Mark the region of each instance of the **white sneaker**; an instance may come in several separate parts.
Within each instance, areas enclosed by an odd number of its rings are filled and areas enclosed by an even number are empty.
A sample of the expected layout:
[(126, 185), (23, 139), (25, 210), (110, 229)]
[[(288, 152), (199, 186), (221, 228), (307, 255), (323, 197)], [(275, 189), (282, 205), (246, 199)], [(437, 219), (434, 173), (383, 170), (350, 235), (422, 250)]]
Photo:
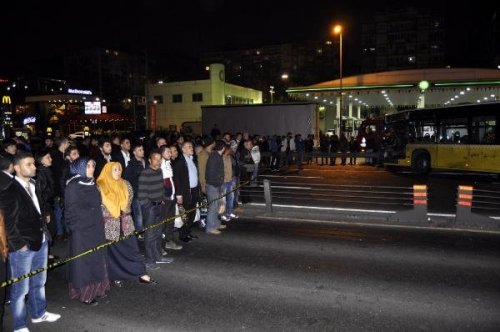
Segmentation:
[(23, 328), (19, 329), (13, 331), (15, 332), (29, 332), (29, 329), (25, 327), (26, 328)]
[(231, 218), (225, 215), (222, 215), (220, 218), (221, 220), (226, 221), (226, 222), (231, 220)]
[(233, 219), (238, 219), (239, 217), (239, 216), (233, 213), (229, 215), (231, 216), (230, 217)]
[(48, 312), (46, 311), (41, 317), (37, 318), (32, 318), (32, 323), (49, 322), (54, 322), (58, 320), (61, 316), (61, 315), (53, 313)]

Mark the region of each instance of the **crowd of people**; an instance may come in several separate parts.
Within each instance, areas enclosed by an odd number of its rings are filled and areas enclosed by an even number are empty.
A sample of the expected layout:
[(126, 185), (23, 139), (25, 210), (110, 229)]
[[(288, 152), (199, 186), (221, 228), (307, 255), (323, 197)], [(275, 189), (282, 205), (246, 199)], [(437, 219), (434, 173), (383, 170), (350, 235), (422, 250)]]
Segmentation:
[[(158, 282), (150, 275), (162, 265), (175, 261), (168, 254), (168, 250), (181, 250), (185, 244), (199, 238), (192, 230), (200, 218), (199, 208), (202, 197), (210, 203), (203, 227), (207, 235), (219, 235), (229, 221), (237, 219), (240, 199), (237, 187), (241, 180), (255, 182), (258, 174), (259, 152), (251, 138), (242, 134), (224, 134), (223, 137), (189, 137), (165, 135), (151, 136), (141, 140), (118, 135), (73, 141), (63, 137), (55, 140), (46, 138), (42, 147), (31, 147), (27, 141), (4, 140), (0, 153), (0, 252), (3, 256), (0, 268), (0, 280), (19, 277), (31, 271), (46, 267), (50, 259), (58, 259), (51, 255), (51, 246), (58, 241), (68, 242), (68, 256), (74, 256), (110, 241), (117, 241), (103, 250), (94, 251), (69, 262), (67, 276), (69, 297), (87, 305), (97, 305), (100, 298), (105, 297), (112, 286), (122, 288), (124, 280), (135, 280), (139, 283), (154, 285)], [(11, 284), (1, 295), (0, 303), (8, 303), (12, 313), (14, 331), (28, 331), (28, 312), (32, 323), (53, 322), (61, 318), (59, 314), (47, 311), (45, 288), (47, 271)], [(174, 218), (180, 211), (183, 218)], [(3, 319), (3, 304), (0, 315)], [(140, 236), (133, 236), (137, 230)]]
[[(69, 241), (69, 256), (77, 255), (109, 241), (118, 241), (104, 250), (98, 250), (74, 260), (68, 264), (68, 281), (69, 297), (87, 305), (97, 305), (100, 298), (105, 297), (112, 286), (122, 287), (124, 279), (152, 285), (157, 283), (151, 274), (161, 266), (174, 261), (168, 254), (168, 250), (181, 250), (184, 244), (199, 238), (192, 230), (195, 224), (200, 222), (207, 235), (219, 235), (226, 227), (225, 223), (237, 219), (242, 198), (238, 189), (241, 182), (256, 186), (260, 165), (275, 170), (295, 164), (299, 167), (313, 161), (309, 153), (314, 150), (331, 152), (357, 151), (358, 147), (353, 138), (349, 143), (345, 135), (328, 137), (323, 135), (317, 141), (312, 134), (305, 139), (299, 135), (250, 136), (246, 133), (216, 133), (212, 136), (188, 137), (175, 132), (170, 132), (158, 135), (152, 134), (141, 139), (128, 136), (89, 137), (72, 141), (64, 137), (56, 139), (46, 138), (42, 146), (32, 147), (28, 141), (20, 138), (4, 140), (0, 154), (0, 250), (4, 258), (0, 267), (0, 280), (17, 277), (48, 265), (48, 260), (58, 258), (51, 255), (51, 246), (59, 241)], [(15, 331), (28, 331), (27, 310), (33, 323), (57, 321), (61, 315), (47, 311), (44, 287), (47, 276), (46, 271), (27, 279), (23, 279), (8, 287), (7, 301), (12, 312)], [(205, 220), (200, 220), (199, 206), (202, 199), (210, 202)], [(5, 224), (5, 240), (2, 240), (2, 219)], [(335, 157), (331, 156), (329, 165), (335, 165)], [(0, 302), (5, 302), (5, 293), (1, 293)], [(346, 158), (341, 158), (341, 163), (346, 165)], [(140, 236), (130, 236), (137, 230)]]

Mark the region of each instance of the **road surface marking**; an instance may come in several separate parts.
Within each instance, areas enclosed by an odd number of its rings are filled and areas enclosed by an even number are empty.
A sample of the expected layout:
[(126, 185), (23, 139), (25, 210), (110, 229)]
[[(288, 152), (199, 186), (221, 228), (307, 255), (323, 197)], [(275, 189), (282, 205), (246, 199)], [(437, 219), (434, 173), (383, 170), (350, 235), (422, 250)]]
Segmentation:
[(270, 177), (287, 178), (299, 178), (316, 179), (323, 179), (324, 177), (305, 176), (285, 175), (258, 175), (261, 177)]
[(346, 222), (344, 221), (331, 221), (314, 219), (300, 218), (282, 217), (262, 216), (258, 216), (254, 218), (261, 219), (277, 220), (296, 221), (305, 221), (318, 223), (343, 225), (350, 226), (366, 226), (382, 228), (410, 229), (429, 230), (443, 232), (449, 232), (453, 233), (458, 232), (463, 232), (481, 234), (489, 234), (500, 235), (500, 231), (480, 230), (469, 229), (455, 228), (443, 228), (422, 226), (400, 225), (383, 224), (375, 223)]
[[(362, 209), (340, 208), (329, 207), (307, 206), (292, 205), (276, 204), (272, 204), (272, 206), (279, 207), (289, 208), (304, 209), (325, 210), (330, 211), (356, 212), (376, 213), (393, 214), (397, 212), (398, 211), (380, 210)], [(263, 203), (246, 203), (249, 205), (265, 206), (265, 204)]]

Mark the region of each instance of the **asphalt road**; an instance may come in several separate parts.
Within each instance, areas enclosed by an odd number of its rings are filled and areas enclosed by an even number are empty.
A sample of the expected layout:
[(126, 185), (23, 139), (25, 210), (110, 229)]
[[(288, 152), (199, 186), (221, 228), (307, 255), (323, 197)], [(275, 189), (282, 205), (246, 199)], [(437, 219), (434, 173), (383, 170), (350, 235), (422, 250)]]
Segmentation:
[[(419, 175), (406, 170), (392, 171), (379, 167), (361, 165), (351, 166), (320, 166), (312, 164), (299, 171), (295, 165), (278, 172), (263, 171), (258, 180), (269, 179), (273, 186), (284, 186), (289, 185), (293, 186), (292, 190), (282, 187), (273, 190), (273, 195), (276, 203), (338, 207), (351, 207), (369, 209), (399, 210), (404, 206), (399, 203), (410, 202), (411, 200), (397, 200), (403, 196), (397, 193), (386, 194), (387, 187), (394, 187), (396, 192), (411, 192), (412, 185), (428, 185), (428, 211), (434, 213), (455, 213), (456, 208), (457, 186), (462, 185), (473, 186), (474, 188), (495, 191), (497, 196), (500, 197), (500, 181), (490, 174), (438, 171), (434, 171), (427, 175)], [(500, 217), (500, 206), (497, 202), (496, 210), (480, 210), (476, 212)], [(264, 202), (261, 188), (259, 194), (252, 194), (250, 198), (251, 202)], [(317, 191), (319, 188), (331, 188), (330, 191)], [(247, 190), (259, 192), (259, 188), (248, 188)], [(335, 196), (335, 190), (344, 190)], [(376, 195), (377, 187), (380, 194)], [(347, 195), (356, 195), (351, 198)], [(368, 192), (367, 186), (372, 192)]]
[[(49, 272), (46, 290), (50, 310), (63, 315), (57, 323), (44, 323), (29, 327), (34, 331), (338, 331), (500, 331), (500, 236), (425, 230), (342, 227), (320, 224), (265, 220), (241, 219), (233, 223), (219, 236), (209, 236), (197, 230), (200, 239), (186, 245), (183, 250), (170, 253), (177, 260), (152, 274), (159, 284), (152, 286), (129, 281), (121, 288), (115, 288), (94, 308), (69, 300), (64, 267)], [(6, 327), (10, 327), (10, 314), (7, 308)], [(63, 255), (63, 247), (58, 245), (54, 251)]]

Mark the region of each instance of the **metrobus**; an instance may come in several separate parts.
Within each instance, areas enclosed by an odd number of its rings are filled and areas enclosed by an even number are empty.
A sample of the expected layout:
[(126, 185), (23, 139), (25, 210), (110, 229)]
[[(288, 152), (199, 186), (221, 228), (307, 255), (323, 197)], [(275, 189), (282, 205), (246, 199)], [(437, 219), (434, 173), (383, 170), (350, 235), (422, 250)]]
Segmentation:
[(392, 166), (399, 166), (410, 167), (418, 173), (426, 173), (433, 169), (471, 171), (475, 172), (500, 173), (500, 126), (496, 126), (500, 119), (500, 103), (495, 101), (490, 103), (483, 103), (451, 106), (436, 108), (417, 109), (404, 111), (385, 116), (384, 147), (385, 147), (384, 164)]

